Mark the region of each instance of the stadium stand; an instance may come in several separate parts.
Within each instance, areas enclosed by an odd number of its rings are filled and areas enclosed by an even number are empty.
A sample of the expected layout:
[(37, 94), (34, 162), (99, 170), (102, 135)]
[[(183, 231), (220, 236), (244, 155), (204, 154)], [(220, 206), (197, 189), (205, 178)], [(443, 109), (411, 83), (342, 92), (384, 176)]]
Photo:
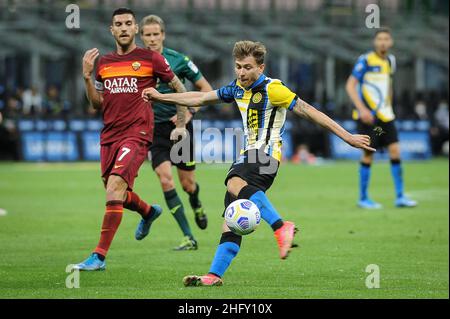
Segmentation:
[[(81, 119), (92, 120), (100, 116), (87, 106), (81, 75), (81, 57), (85, 50), (94, 46), (104, 53), (113, 50), (113, 42), (107, 27), (113, 7), (130, 6), (138, 13), (138, 20), (149, 13), (157, 13), (167, 22), (169, 35), (166, 45), (189, 54), (204, 73), (214, 87), (218, 87), (233, 77), (230, 54), (233, 42), (243, 38), (265, 42), (269, 51), (267, 73), (274, 77), (286, 79), (286, 84), (307, 100), (327, 113), (344, 121), (350, 117), (351, 106), (343, 86), (358, 55), (370, 49), (373, 30), (363, 27), (367, 14), (364, 8), (375, 1), (358, 0), (129, 0), (86, 0), (77, 2), (81, 11), (80, 29), (68, 29), (65, 24), (68, 13), (64, 10), (71, 1), (28, 0), (22, 1), (0, 0), (0, 28), (4, 36), (4, 43), (0, 48), (0, 111), (3, 115), (2, 140), (13, 144), (23, 140), (18, 137), (19, 119), (46, 120), (64, 120), (69, 128), (69, 121)], [(445, 124), (441, 120), (448, 111), (449, 30), (447, 1), (376, 1), (382, 10), (381, 24), (390, 26), (394, 32), (398, 69), (395, 82), (395, 109), (401, 119), (428, 121), (433, 154), (440, 154), (445, 140)], [(307, 144), (312, 152), (323, 157), (332, 155), (327, 136), (317, 129), (310, 129), (307, 123), (301, 122), (292, 126), (292, 152), (301, 144)], [(234, 119), (239, 115), (230, 109), (217, 107), (201, 112), (200, 118), (208, 119), (219, 115), (223, 118)], [(24, 155), (22, 146), (8, 150), (20, 149), (19, 155), (12, 151), (0, 157), (14, 159)]]

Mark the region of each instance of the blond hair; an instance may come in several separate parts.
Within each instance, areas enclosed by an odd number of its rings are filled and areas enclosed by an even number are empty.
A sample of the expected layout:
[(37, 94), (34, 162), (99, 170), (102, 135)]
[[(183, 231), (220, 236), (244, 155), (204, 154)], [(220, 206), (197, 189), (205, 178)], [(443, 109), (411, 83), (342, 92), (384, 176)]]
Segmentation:
[(162, 33), (166, 32), (165, 31), (165, 24), (164, 22), (159, 16), (155, 15), (148, 15), (141, 20), (140, 25), (140, 31), (142, 35), (143, 29), (143, 28), (145, 25), (158, 24), (160, 27)]
[(247, 41), (239, 41), (235, 43), (233, 50), (233, 57), (240, 60), (249, 56), (253, 56), (258, 64), (259, 65), (263, 64), (266, 52), (267, 52), (265, 47), (262, 43), (250, 41), (246, 40)]

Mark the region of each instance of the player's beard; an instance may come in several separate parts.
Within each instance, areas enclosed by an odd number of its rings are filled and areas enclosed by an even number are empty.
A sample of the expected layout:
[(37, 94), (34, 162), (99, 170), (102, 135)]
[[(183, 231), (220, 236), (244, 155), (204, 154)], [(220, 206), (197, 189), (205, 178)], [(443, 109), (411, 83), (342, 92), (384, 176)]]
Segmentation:
[(117, 44), (121, 47), (122, 51), (126, 52), (131, 45), (133, 44), (134, 40), (134, 36), (130, 35), (127, 35), (129, 36), (125, 38), (119, 36), (116, 40)]

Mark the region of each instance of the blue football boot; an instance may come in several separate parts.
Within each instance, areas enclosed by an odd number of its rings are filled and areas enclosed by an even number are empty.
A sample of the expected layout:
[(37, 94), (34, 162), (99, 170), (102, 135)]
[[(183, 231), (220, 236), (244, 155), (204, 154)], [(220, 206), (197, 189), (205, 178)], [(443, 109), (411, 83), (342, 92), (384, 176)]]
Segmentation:
[(412, 200), (406, 196), (402, 196), (402, 197), (397, 198), (395, 202), (395, 206), (398, 207), (414, 207), (418, 205), (418, 204), (416, 201)]
[(382, 207), (382, 205), (373, 201), (373, 200), (366, 198), (368, 199), (361, 200), (358, 202), (358, 206), (361, 208), (368, 209), (381, 209)]
[(162, 208), (158, 205), (153, 205), (151, 206), (150, 217), (147, 219), (141, 219), (140, 223), (139, 223), (135, 232), (135, 236), (136, 240), (141, 240), (145, 238), (148, 234), (149, 233), (152, 222), (160, 216), (162, 212)]
[(87, 259), (80, 263), (73, 266), (73, 269), (77, 269), (81, 271), (90, 271), (105, 270), (106, 266), (106, 262), (100, 260), (97, 253), (92, 253)]

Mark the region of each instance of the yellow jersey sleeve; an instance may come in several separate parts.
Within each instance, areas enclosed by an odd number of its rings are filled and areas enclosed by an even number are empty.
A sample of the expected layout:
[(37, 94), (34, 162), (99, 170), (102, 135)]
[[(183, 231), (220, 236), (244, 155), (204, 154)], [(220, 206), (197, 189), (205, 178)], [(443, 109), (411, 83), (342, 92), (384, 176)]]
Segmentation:
[(268, 84), (267, 88), (268, 96), (270, 101), (273, 106), (278, 107), (286, 108), (292, 110), (298, 98), (296, 94), (294, 93), (288, 88), (279, 80), (274, 80)]

